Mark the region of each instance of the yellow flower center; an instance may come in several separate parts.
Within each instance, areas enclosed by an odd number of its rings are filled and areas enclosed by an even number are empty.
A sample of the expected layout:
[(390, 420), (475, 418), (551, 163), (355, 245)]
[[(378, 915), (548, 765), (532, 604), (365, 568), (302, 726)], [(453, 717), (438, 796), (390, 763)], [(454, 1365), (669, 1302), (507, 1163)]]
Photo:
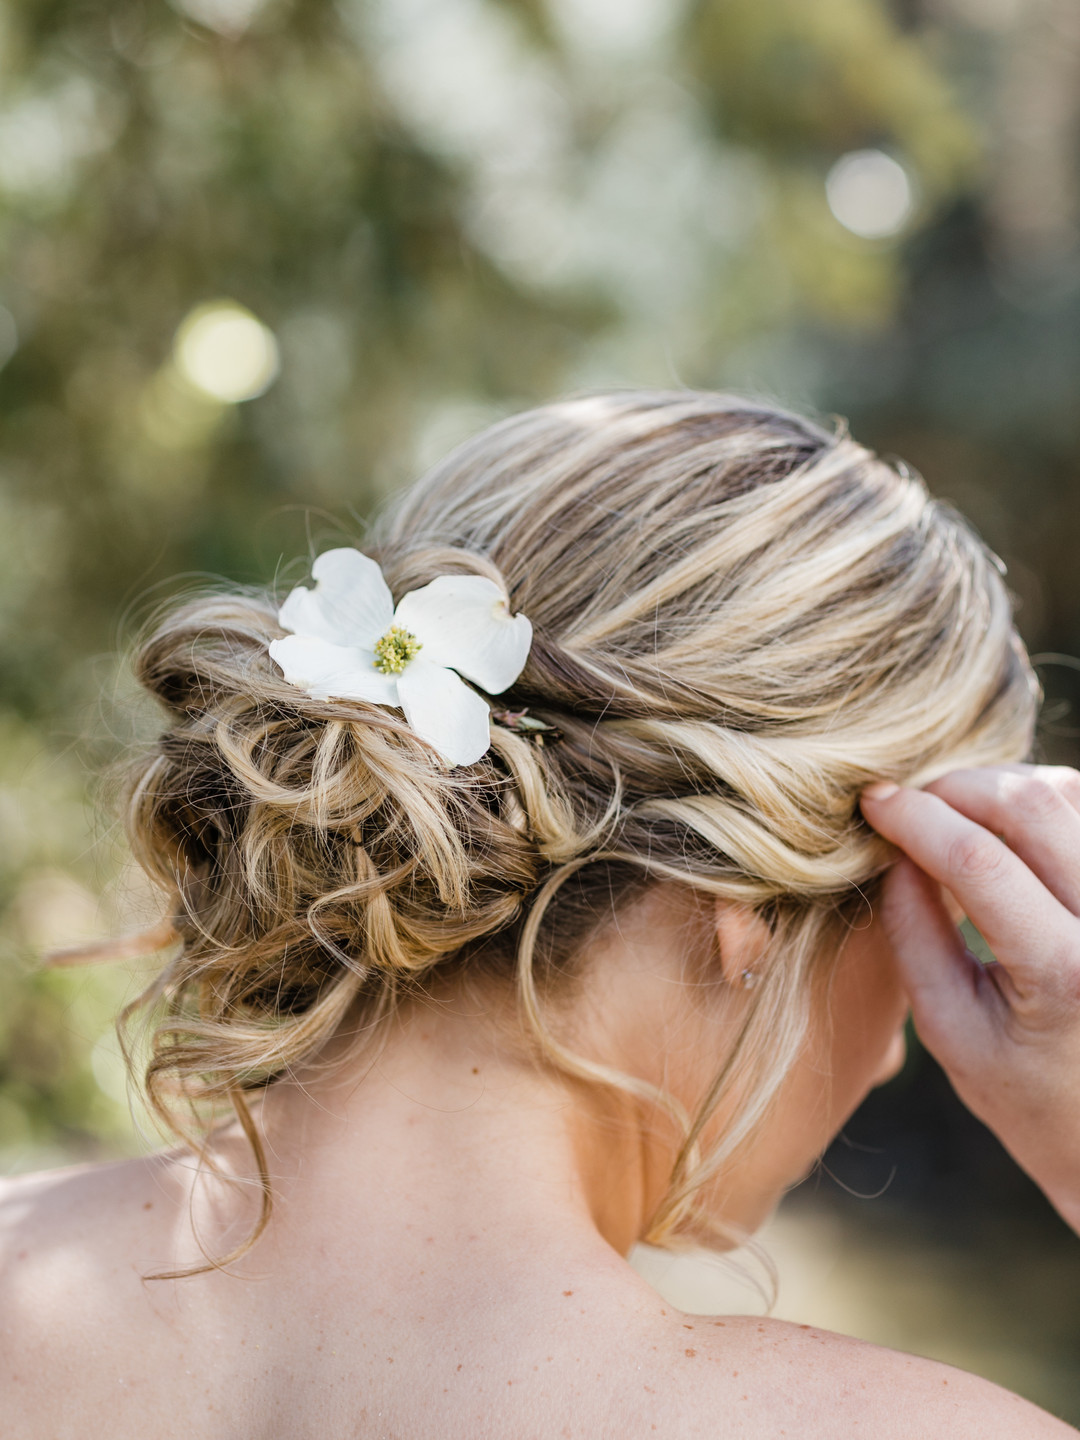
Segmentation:
[(421, 649), (422, 645), (416, 636), (400, 625), (393, 625), (374, 645), (375, 659), (375, 668), (385, 674), (400, 674)]

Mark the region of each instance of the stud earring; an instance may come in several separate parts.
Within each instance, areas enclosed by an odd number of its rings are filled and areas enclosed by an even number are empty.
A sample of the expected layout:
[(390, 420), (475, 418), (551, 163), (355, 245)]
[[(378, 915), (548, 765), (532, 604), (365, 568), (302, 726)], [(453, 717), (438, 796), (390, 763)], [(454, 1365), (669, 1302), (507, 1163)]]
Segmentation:
[(748, 990), (755, 988), (759, 982), (761, 977), (755, 972), (749, 969), (743, 969), (739, 976), (738, 983), (739, 989)]

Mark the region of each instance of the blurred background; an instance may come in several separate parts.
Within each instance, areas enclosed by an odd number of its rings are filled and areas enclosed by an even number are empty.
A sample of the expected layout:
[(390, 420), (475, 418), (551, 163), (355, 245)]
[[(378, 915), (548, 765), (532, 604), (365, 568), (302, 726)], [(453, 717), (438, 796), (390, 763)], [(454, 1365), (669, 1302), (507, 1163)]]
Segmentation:
[[(137, 1149), (111, 1022), (139, 977), (118, 967), (41, 972), (41, 950), (131, 927), (150, 903), (125, 858), (97, 778), (153, 722), (116, 657), (147, 607), (208, 576), (266, 583), (326, 540), (354, 534), (372, 508), (456, 441), (504, 413), (572, 390), (611, 385), (729, 386), (849, 420), (858, 437), (922, 470), (932, 490), (959, 504), (1003, 558), (1049, 697), (1039, 751), (1052, 760), (1077, 760), (1080, 626), (1080, 6), (1066, 0), (175, 0), (0, 0), (0, 1166), (8, 1172)], [(787, 1200), (767, 1242), (780, 1270), (779, 1312), (955, 1361), (1012, 1386), (1080, 1424), (1080, 1246), (915, 1046), (903, 1075), (867, 1102), (814, 1177)], [(645, 1271), (698, 1307), (759, 1304), (728, 1272), (643, 1255)]]

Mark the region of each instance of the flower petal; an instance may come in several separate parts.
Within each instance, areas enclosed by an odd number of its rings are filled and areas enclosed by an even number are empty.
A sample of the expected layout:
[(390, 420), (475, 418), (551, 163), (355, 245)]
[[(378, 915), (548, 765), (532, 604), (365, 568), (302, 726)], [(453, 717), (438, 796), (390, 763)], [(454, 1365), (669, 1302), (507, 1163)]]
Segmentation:
[(386, 675), (376, 669), (374, 652), (336, 645), (312, 636), (291, 635), (271, 642), (268, 652), (282, 670), (287, 681), (318, 699), (357, 699), (390, 706), (399, 705), (396, 677)]
[(400, 703), (413, 730), (436, 749), (451, 766), (468, 765), (479, 759), (491, 747), (489, 709), (482, 697), (472, 690), (451, 670), (434, 664), (422, 655), (411, 661), (397, 680)]
[(532, 626), (524, 615), (511, 616), (504, 593), (489, 578), (478, 576), (440, 576), (422, 588), (404, 595), (393, 619), (417, 636), (423, 646), (423, 658), (428, 662), (452, 668), (477, 683), (490, 694), (499, 694), (517, 679), (525, 665), (532, 639)]
[(388, 630), (393, 618), (393, 599), (377, 562), (353, 548), (343, 547), (324, 552), (314, 562), (311, 573), (317, 584), (312, 591), (300, 585), (291, 592), (279, 611), (279, 622), (283, 628), (299, 635), (318, 638), (338, 646), (370, 648)]

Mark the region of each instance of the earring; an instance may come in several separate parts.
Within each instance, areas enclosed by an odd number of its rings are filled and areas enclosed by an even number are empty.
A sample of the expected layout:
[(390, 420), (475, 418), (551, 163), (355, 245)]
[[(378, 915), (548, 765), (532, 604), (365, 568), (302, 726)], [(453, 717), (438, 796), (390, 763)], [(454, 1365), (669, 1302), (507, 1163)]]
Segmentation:
[(749, 969), (743, 969), (740, 974), (737, 982), (740, 989), (749, 990), (755, 988), (759, 982), (761, 977), (755, 972)]

